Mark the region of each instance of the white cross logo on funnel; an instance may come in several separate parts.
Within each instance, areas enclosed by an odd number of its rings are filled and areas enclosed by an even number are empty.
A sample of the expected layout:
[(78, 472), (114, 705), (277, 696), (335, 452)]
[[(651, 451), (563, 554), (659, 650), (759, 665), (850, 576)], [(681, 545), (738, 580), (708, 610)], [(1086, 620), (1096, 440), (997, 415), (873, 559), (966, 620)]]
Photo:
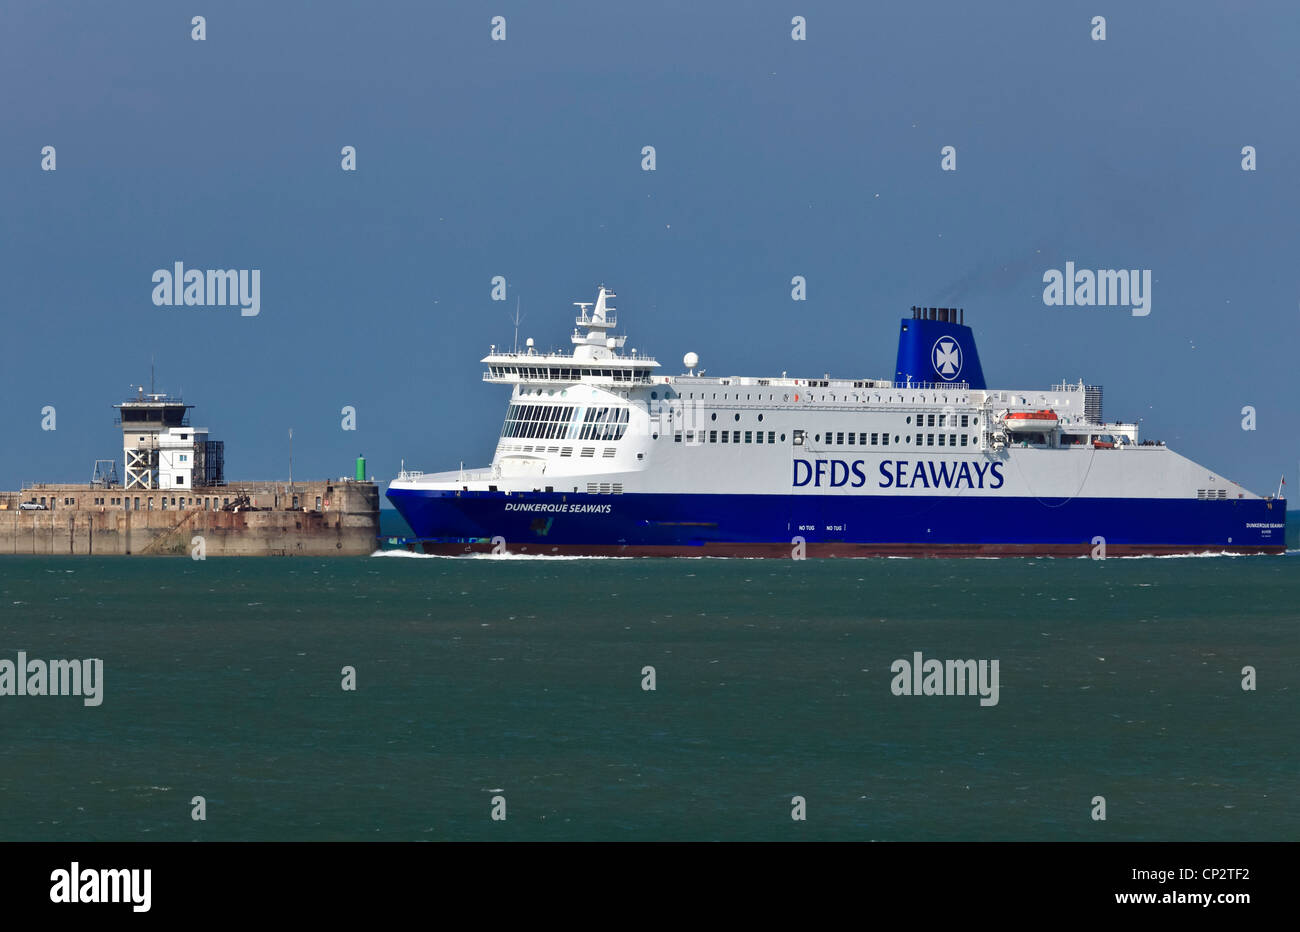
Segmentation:
[(960, 372), (962, 367), (961, 350), (959, 345), (952, 337), (941, 337), (935, 344), (932, 350), (932, 360), (934, 369), (944, 380), (953, 380)]

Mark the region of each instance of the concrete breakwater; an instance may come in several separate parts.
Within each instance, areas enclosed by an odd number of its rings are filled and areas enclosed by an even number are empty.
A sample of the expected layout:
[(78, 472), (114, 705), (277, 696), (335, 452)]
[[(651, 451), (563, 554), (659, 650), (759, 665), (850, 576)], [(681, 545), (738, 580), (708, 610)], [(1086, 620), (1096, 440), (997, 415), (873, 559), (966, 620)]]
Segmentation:
[(228, 483), (219, 487), (174, 489), (58, 484), (33, 485), (18, 492), (0, 492), (0, 554), (53, 555), (192, 555), (198, 546), (204, 556), (325, 555), (366, 555), (376, 550), (379, 531), (379, 494), (374, 481), (338, 480)]

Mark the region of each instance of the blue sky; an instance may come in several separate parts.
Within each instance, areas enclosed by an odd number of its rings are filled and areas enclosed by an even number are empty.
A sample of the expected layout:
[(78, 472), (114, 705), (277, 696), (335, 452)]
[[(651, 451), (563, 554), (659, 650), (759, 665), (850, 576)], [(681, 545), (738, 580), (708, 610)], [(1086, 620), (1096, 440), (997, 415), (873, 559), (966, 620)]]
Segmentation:
[[(613, 286), (629, 341), (677, 372), (683, 352), (697, 351), (711, 374), (892, 376), (898, 319), (915, 303), (965, 306), (991, 386), (1032, 387), (1081, 378), (1105, 385), (1107, 418), (1142, 419), (1143, 432), (1258, 492), (1273, 492), (1283, 471), (1295, 482), (1300, 432), (1294, 376), (1300, 306), (1298, 275), (1300, 7), (1294, 4), (1078, 3), (402, 3), (9, 3), (0, 12), (0, 264), (5, 338), (0, 384), (7, 402), (0, 484), (88, 480), (94, 458), (122, 455), (110, 406), (157, 367), (157, 384), (197, 405), (193, 421), (224, 441), (230, 478), (285, 478), (292, 426), (297, 477), (344, 475), (359, 452), (379, 479), (406, 464), (431, 470), (488, 462), (508, 392), (480, 381), (488, 344), (508, 344), (516, 296), (525, 315), (521, 331), (543, 347), (566, 344), (575, 300), (591, 300), (598, 281)], [(1125, 308), (1044, 306), (1042, 274), (1072, 259), (1080, 267), (1152, 269), (1152, 313), (1135, 318)], [(261, 312), (153, 305), (151, 274), (179, 260), (188, 267), (261, 269)], [(808, 301), (790, 301), (792, 275), (807, 277)], [(508, 302), (490, 301), (492, 276), (507, 278)], [(507, 41), (490, 41), (492, 15), (506, 16)], [(342, 146), (357, 147), (357, 172), (340, 170)], [(790, 18), (806, 16), (808, 40), (792, 42)], [(957, 171), (940, 171), (940, 149), (956, 147)], [(207, 40), (191, 41), (193, 14), (207, 17)], [(1240, 170), (1244, 145), (1257, 148), (1258, 171)], [(1090, 20), (1107, 16), (1107, 40), (1092, 42)], [(657, 171), (641, 171), (642, 146), (656, 147)], [(57, 431), (41, 430), (42, 406), (56, 406)], [(342, 406), (356, 406), (357, 431), (341, 430)], [(1257, 430), (1242, 431), (1242, 406), (1256, 406)], [(57, 171), (40, 170), (45, 145), (56, 146)]]

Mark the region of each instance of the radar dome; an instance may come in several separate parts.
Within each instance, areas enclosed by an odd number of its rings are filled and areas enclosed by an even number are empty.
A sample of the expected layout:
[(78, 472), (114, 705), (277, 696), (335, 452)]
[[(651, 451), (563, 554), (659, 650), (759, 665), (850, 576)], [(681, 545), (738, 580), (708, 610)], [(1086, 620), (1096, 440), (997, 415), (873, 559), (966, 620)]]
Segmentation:
[(683, 358), (684, 365), (689, 369), (695, 368), (699, 362), (699, 356), (694, 352), (688, 352)]

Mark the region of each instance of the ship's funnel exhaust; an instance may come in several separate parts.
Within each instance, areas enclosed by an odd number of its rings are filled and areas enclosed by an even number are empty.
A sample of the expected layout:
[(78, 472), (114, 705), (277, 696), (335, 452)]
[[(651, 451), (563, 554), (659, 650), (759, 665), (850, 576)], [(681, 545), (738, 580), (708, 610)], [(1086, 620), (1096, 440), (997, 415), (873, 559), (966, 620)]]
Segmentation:
[(897, 356), (895, 380), (899, 382), (931, 382), (941, 385), (967, 383), (971, 389), (984, 390), (986, 386), (972, 330), (964, 324), (964, 309), (912, 306), (910, 319), (902, 320)]

